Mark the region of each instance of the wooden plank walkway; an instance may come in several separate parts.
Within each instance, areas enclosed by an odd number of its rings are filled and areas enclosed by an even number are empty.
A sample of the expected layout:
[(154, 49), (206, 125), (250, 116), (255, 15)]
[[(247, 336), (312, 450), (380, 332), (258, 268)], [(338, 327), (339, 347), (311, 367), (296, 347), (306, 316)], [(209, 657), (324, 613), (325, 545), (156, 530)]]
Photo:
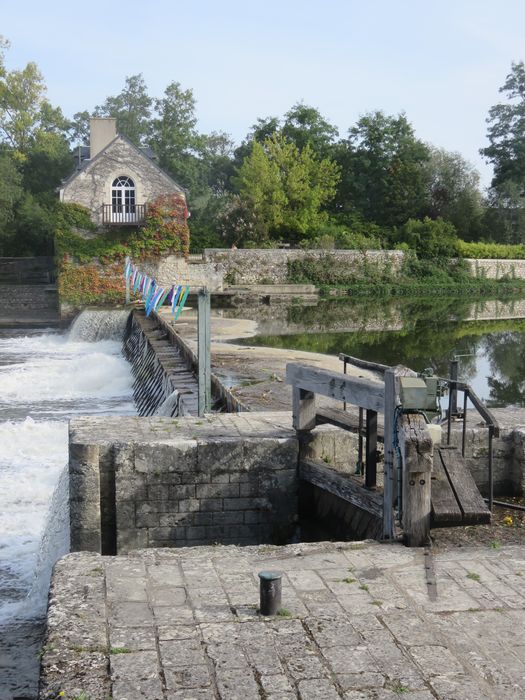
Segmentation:
[(445, 527), (457, 525), (463, 525), (486, 524), (490, 523), (491, 514), (475, 483), (466, 463), (461, 454), (455, 447), (441, 447), (435, 450), (431, 489), (432, 507), (431, 521), (433, 527)]

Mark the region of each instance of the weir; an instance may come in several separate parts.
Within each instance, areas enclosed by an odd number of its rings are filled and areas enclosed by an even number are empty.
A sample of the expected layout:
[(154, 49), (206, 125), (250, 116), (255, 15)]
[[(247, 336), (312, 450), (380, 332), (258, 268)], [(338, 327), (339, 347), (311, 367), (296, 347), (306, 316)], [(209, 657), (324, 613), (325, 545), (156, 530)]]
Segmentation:
[(198, 385), (194, 374), (188, 367), (180, 350), (170, 342), (168, 334), (152, 319), (146, 318), (144, 313), (133, 311), (128, 318), (124, 335), (123, 348), (124, 355), (131, 365), (134, 378), (133, 395), (137, 411), (139, 416), (150, 416), (156, 414), (168, 416), (196, 415), (198, 404)]

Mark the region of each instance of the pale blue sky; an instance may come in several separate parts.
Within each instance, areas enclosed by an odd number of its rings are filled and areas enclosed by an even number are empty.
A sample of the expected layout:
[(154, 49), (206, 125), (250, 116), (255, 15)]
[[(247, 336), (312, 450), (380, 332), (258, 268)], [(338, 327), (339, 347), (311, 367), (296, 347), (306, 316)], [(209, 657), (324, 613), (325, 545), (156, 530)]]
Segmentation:
[(420, 138), (446, 149), (459, 151), (481, 171), (485, 185), (490, 181), (490, 169), (477, 153), (486, 143), (486, 118), (489, 107), (500, 99), (498, 92), (513, 62), (525, 59), (525, 2), (521, 0), (490, 1), (484, 0), (397, 1), (313, 0), (211, 1), (123, 0), (79, 2), (1, 1), (1, 32), (12, 44), (6, 60), (9, 68), (21, 67), (33, 59), (44, 74), (51, 103), (61, 106), (68, 116), (102, 102), (106, 96), (120, 92), (125, 76), (142, 72), (152, 96), (160, 96), (168, 83), (174, 80), (194, 91), (201, 131), (226, 130), (238, 143), (258, 117), (280, 116), (299, 100), (318, 108), (344, 134), (360, 115), (377, 108), (394, 115), (404, 110)]

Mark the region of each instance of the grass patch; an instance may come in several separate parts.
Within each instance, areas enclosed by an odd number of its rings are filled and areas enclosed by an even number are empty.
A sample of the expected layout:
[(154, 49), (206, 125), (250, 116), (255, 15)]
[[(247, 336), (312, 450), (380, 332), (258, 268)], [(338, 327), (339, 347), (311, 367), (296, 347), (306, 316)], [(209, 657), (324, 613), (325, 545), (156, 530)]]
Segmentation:
[(276, 615), (279, 617), (285, 618), (289, 618), (293, 617), (293, 613), (288, 609), (286, 608), (282, 608), (277, 611)]
[(466, 576), (469, 579), (477, 582), (481, 582), (481, 578), (480, 575), (474, 572), (468, 572)]

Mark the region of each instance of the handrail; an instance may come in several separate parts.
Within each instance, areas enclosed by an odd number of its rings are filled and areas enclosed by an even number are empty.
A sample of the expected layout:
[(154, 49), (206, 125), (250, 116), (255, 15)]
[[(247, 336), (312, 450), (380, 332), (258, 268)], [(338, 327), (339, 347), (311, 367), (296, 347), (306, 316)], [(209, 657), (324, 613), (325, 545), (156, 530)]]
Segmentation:
[(492, 511), (494, 502), (493, 495), (494, 486), (493, 483), (493, 437), (500, 437), (500, 427), (493, 413), (488, 409), (470, 386), (471, 385), (454, 378), (438, 378), (448, 386), (449, 390), (449, 405), (447, 413), (447, 444), (450, 445), (451, 429), (451, 425), (455, 392), (460, 391), (464, 393), (463, 411), (462, 420), (463, 424), (462, 431), (462, 456), (465, 457), (467, 415), (468, 401), (470, 400), (476, 410), (483, 419), (488, 429), (488, 471), (489, 493), (488, 499), (489, 510)]

